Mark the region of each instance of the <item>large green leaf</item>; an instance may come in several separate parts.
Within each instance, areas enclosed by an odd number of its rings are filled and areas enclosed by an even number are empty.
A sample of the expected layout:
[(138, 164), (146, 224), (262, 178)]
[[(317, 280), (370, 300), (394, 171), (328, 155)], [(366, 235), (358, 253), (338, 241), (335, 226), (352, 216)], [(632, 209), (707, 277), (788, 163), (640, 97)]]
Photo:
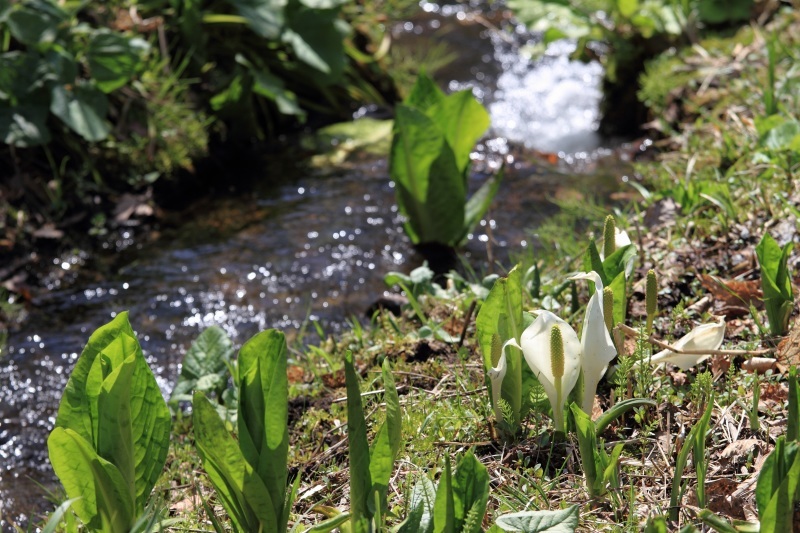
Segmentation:
[(758, 257), (761, 273), (762, 288), (771, 332), (777, 335), (784, 334), (788, 327), (789, 318), (794, 305), (793, 290), (788, 270), (788, 256), (792, 247), (792, 243), (787, 243), (782, 249), (777, 242), (766, 232), (755, 249)]
[(785, 443), (785, 437), (781, 436), (776, 443), (776, 447), (764, 463), (758, 478), (756, 490), (756, 500), (759, 513), (760, 529), (761, 533), (791, 533), (794, 529), (793, 524), (794, 510), (798, 489), (800, 485), (800, 455), (797, 442)]
[(67, 13), (60, 9), (55, 3), (44, 0), (30, 0), (18, 3), (18, 8), (13, 10), (7, 17), (7, 24), (12, 36), (23, 44), (33, 47), (50, 43), (56, 39), (59, 24), (67, 19)]
[(97, 455), (91, 444), (73, 430), (57, 427), (51, 433), (48, 439), (49, 457), (54, 470), (64, 486), (68, 498), (74, 499), (73, 508), (80, 519), (93, 531), (112, 533), (129, 530), (135, 520), (134, 502), (123, 477), (114, 465)]
[(288, 398), (287, 351), (284, 333), (273, 329), (257, 334), (244, 344), (240, 350), (238, 363), (239, 401), (238, 417), (239, 445), (244, 458), (255, 470), (269, 493), (275, 516), (274, 528), (278, 528), (277, 520), (289, 515), (282, 510), (286, 490), (288, 442)]
[(70, 88), (60, 85), (54, 86), (51, 90), (51, 98), (50, 111), (59, 118), (71, 129), (88, 141), (93, 142), (99, 141), (107, 137), (111, 129), (105, 118), (108, 111), (108, 100), (104, 93), (92, 86), (84, 83)]
[(470, 90), (464, 90), (452, 94), (431, 107), (426, 112), (434, 121), (438, 127), (444, 134), (447, 142), (453, 151), (458, 171), (466, 178), (466, 172), (470, 164), (470, 155), (476, 143), (489, 127), (490, 120), (488, 112), (475, 98)]
[(211, 326), (202, 332), (192, 344), (184, 357), (180, 374), (170, 399), (171, 404), (183, 400), (189, 400), (191, 392), (196, 388), (198, 381), (207, 376), (215, 376), (215, 383), (211, 390), (203, 389), (203, 392), (215, 392), (220, 395), (225, 387), (229, 373), (228, 367), (233, 351), (233, 343), (219, 326)]
[(528, 511), (506, 514), (498, 517), (496, 523), (503, 531), (526, 533), (574, 533), (579, 524), (579, 506), (573, 505), (566, 509), (551, 511)]
[(423, 475), (412, 488), (409, 505), (409, 513), (406, 519), (398, 528), (397, 533), (433, 533), (434, 529), (434, 507), (436, 499), (436, 490), (432, 481)]
[(465, 191), (463, 181), (457, 171), (452, 153), (445, 141), (444, 136), (429, 117), (416, 109), (400, 104), (396, 109), (396, 116), (390, 158), (390, 172), (396, 186), (398, 205), (401, 211), (409, 220), (406, 226), (413, 243), (436, 242), (446, 244), (460, 236), (464, 217), (464, 207)]
[(454, 492), (450, 461), (449, 455), (445, 455), (445, 468), (440, 479), (436, 492), (436, 496), (434, 504), (434, 533), (460, 533), (456, 527), (455, 513)]
[(358, 376), (354, 367), (352, 353), (348, 351), (345, 357), (345, 372), (347, 395), (348, 430), (347, 435), (349, 448), (350, 500), (351, 525), (352, 533), (368, 533), (370, 529), (370, 524), (373, 514), (369, 509), (368, 499), (372, 496), (372, 484), (370, 468), (370, 450), (368, 444), (366, 432), (366, 426), (361, 399)]
[(125, 85), (134, 75), (140, 61), (139, 52), (133, 45), (130, 40), (117, 33), (106, 30), (98, 30), (92, 36), (88, 46), (87, 55), (92, 78), (101, 91), (108, 93)]
[(193, 398), (193, 423), (196, 448), (211, 481), (222, 504), (229, 516), (237, 532), (246, 533), (256, 531), (277, 531), (277, 520), (270, 494), (256, 471), (245, 459), (237, 443), (225, 427), (224, 423), (203, 392), (196, 392)]
[[(453, 499), (456, 530), (465, 533), (482, 533), (480, 526), (484, 517), (488, 500), (489, 488), (489, 477), (488, 472), (484, 465), (476, 458), (472, 452), (468, 452), (458, 463), (453, 483)], [(469, 519), (470, 515), (477, 517), (477, 521)]]
[(341, 77), (348, 59), (344, 49), (344, 39), (350, 32), (350, 28), (347, 23), (339, 18), (339, 9), (314, 9), (306, 7), (297, 2), (290, 2), (286, 15), (287, 21), (287, 28), (283, 31), (282, 40), (291, 45), (298, 59), (315, 70), (326, 75), (325, 77), (317, 75), (314, 80), (326, 84), (336, 81)]
[(271, 40), (276, 40), (280, 35), (281, 30), (284, 24), (284, 10), (287, 4), (287, 0), (227, 0), (244, 19), (245, 19), (252, 30), (261, 37)]
[[(127, 313), (120, 313), (116, 318), (93, 333), (74, 368), (66, 387), (59, 408), (55, 426), (73, 430), (109, 461), (121, 456), (119, 448), (131, 448), (135, 467), (136, 511), (142, 513), (145, 503), (163, 468), (168, 450), (171, 418), (157, 383), (144, 357), (128, 320)], [(101, 431), (111, 431), (109, 419), (119, 415), (102, 411), (100, 403), (120, 405), (126, 403), (125, 396), (129, 396), (130, 423), (130, 436), (132, 443), (109, 440)], [(133, 370), (125, 369), (131, 374), (124, 380), (114, 378), (114, 382), (105, 383), (116, 369), (127, 365), (126, 360), (133, 358)]]
[[(486, 371), (497, 365), (497, 361), (492, 360), (492, 342), (498, 342), (502, 345), (511, 338), (519, 341), (523, 330), (522, 289), (522, 275), (518, 264), (509, 273), (507, 277), (496, 280), (486, 300), (482, 303), (476, 319), (477, 336)], [(524, 406), (530, 392), (532, 373), (529, 367), (524, 361), (521, 351), (514, 347), (507, 347), (506, 352), (507, 371), (501, 386), (501, 396), (511, 407), (517, 424), (524, 415)], [(498, 340), (493, 341), (496, 334)]]

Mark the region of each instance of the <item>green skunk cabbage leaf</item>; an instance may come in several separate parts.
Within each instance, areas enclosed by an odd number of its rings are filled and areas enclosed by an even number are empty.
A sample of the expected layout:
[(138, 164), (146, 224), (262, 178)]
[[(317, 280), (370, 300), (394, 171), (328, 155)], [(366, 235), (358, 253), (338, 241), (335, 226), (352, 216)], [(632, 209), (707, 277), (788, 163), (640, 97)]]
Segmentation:
[[(384, 398), (386, 406), (386, 420), (378, 431), (370, 453), (370, 475), (373, 492), (377, 490), (382, 506), (382, 514), (386, 509), (386, 500), (389, 483), (395, 460), (401, 446), (401, 427), (402, 423), (399, 400), (394, 379), (387, 358), (383, 362), (382, 371), (385, 393)], [(374, 501), (370, 498), (369, 502)]]
[(434, 121), (444, 133), (446, 141), (453, 151), (458, 171), (464, 175), (470, 164), (470, 155), (476, 143), (489, 127), (490, 120), (488, 112), (473, 96), (471, 90), (464, 90), (452, 94), (430, 107), (426, 112)]
[(174, 404), (179, 401), (192, 399), (190, 395), (193, 390), (199, 390), (206, 393), (215, 392), (220, 396), (226, 387), (233, 347), (232, 341), (219, 326), (212, 326), (203, 331), (192, 344), (184, 357), (180, 374), (170, 399), (170, 404)]
[(463, 232), (464, 206), (466, 196), (465, 183), (456, 166), (453, 151), (446, 142), (445, 137), (432, 119), (422, 112), (406, 105), (398, 105), (397, 109), (391, 151), (391, 173), (396, 185), (398, 207), (409, 220), (406, 224), (406, 230), (414, 243), (438, 242), (446, 244), (455, 243)]
[(146, 362), (129, 322), (127, 313), (120, 313), (116, 318), (93, 333), (74, 368), (64, 392), (56, 421), (56, 427), (70, 429), (83, 439), (103, 459), (111, 462), (121, 470), (126, 482), (130, 482), (132, 463), (135, 491), (131, 496), (137, 515), (143, 512), (146, 501), (163, 469), (169, 445), (171, 417), (154, 377)]
[(449, 455), (445, 455), (445, 468), (440, 479), (436, 492), (436, 496), (434, 504), (434, 533), (457, 533), (455, 518), (455, 508), (453, 484), (450, 461)]
[(282, 509), (286, 495), (288, 440), (288, 399), (287, 350), (284, 334), (275, 329), (256, 334), (240, 348), (238, 365), (239, 383), (239, 403), (238, 418), (239, 444), (243, 457), (254, 469), (268, 491), (273, 507), (274, 517), (270, 523), (275, 523), (276, 530), (280, 530), (277, 520), (281, 520), (283, 530), (286, 526), (284, 516), (288, 521), (288, 509)]
[(412, 489), (410, 497), (409, 512), (408, 516), (398, 528), (397, 533), (433, 533), (434, 529), (434, 508), (436, 497), (436, 490), (432, 481), (423, 475), (417, 482)]
[(781, 436), (776, 443), (775, 448), (765, 462), (759, 474), (756, 489), (756, 499), (760, 523), (762, 532), (792, 532), (794, 506), (797, 491), (800, 484), (800, 446), (795, 442), (786, 443), (785, 437)]
[(106, 30), (100, 30), (95, 33), (90, 40), (87, 52), (87, 56), (92, 77), (101, 91), (108, 93), (123, 86), (135, 75), (139, 62), (139, 52), (130, 40), (117, 33)]
[(55, 472), (63, 484), (69, 498), (73, 499), (73, 509), (78, 516), (91, 530), (111, 533), (129, 530), (135, 518), (134, 503), (128, 484), (115, 466), (98, 455), (92, 448), (91, 444), (73, 430), (60, 427), (56, 427), (51, 433), (48, 439), (49, 456)]
[(481, 525), (487, 506), (489, 490), (489, 476), (485, 466), (481, 464), (472, 452), (468, 452), (458, 463), (455, 476), (453, 480), (453, 498), (455, 522), (456, 526), (455, 530), (464, 533), (482, 533)]
[(417, 79), (408, 96), (405, 100), (404, 104), (426, 113), (432, 106), (442, 103), (446, 98), (444, 93), (428, 75), (420, 74)]
[[(487, 372), (493, 367), (497, 366), (497, 361), (492, 361), (492, 339), (496, 334), (501, 345), (508, 340), (513, 338), (519, 341), (525, 326), (522, 308), (522, 275), (519, 266), (515, 266), (509, 273), (507, 277), (496, 280), (486, 299), (482, 304), (476, 319), (477, 336), (484, 362), (484, 366)], [(517, 422), (524, 416), (526, 402), (530, 396), (530, 392), (537, 382), (529, 366), (525, 361), (520, 350), (511, 346), (506, 349), (507, 370), (501, 386), (501, 396), (511, 407)]]
[[(315, 79), (319, 82), (326, 84), (336, 81), (341, 77), (347, 61), (347, 57), (344, 50), (344, 39), (350, 32), (350, 26), (344, 21), (339, 18), (339, 9), (330, 9), (324, 10), (307, 8), (298, 3), (286, 11), (287, 27), (281, 35), (284, 42), (291, 45), (299, 60), (318, 71)], [(322, 77), (318, 74), (323, 72), (326, 76)]]
[(506, 514), (498, 517), (496, 523), (502, 530), (510, 532), (533, 533), (574, 533), (579, 524), (579, 508), (576, 504), (566, 509), (554, 511), (528, 511)]
[(227, 0), (241, 16), (245, 19), (252, 30), (259, 36), (273, 41), (279, 37), (284, 21), (284, 9), (287, 4), (287, 0)]
[(69, 89), (65, 86), (58, 85), (51, 88), (51, 96), (50, 111), (60, 119), (71, 129), (77, 133), (87, 141), (94, 142), (104, 139), (110, 133), (110, 127), (105, 119), (108, 111), (108, 100), (104, 93), (89, 84), (80, 84)]
[(348, 432), (350, 484), (350, 498), (351, 528), (352, 533), (368, 533), (371, 529), (370, 525), (373, 514), (370, 510), (368, 500), (372, 495), (372, 484), (370, 468), (370, 452), (367, 439), (366, 423), (364, 416), (357, 374), (354, 367), (352, 353), (348, 351), (345, 357), (345, 371), (347, 394)]
[(792, 247), (792, 243), (787, 243), (782, 249), (769, 234), (765, 233), (756, 248), (761, 272), (762, 287), (771, 333), (778, 335), (784, 334), (788, 327), (789, 320), (794, 303), (793, 290), (788, 269), (788, 257)]
[(211, 403), (202, 392), (196, 392), (193, 398), (193, 421), (196, 446), (206, 471), (224, 508), (230, 517), (236, 531), (259, 531), (262, 526), (264, 531), (277, 531), (277, 519), (269, 491), (254, 469), (245, 459), (237, 443), (225, 427), (224, 423)]

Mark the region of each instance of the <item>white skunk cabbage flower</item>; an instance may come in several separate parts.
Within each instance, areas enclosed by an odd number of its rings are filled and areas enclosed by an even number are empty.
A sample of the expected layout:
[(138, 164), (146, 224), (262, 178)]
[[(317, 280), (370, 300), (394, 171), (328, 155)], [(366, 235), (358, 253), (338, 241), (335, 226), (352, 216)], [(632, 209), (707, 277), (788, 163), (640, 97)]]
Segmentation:
[(581, 335), (581, 356), (580, 363), (583, 376), (583, 391), (581, 403), (582, 410), (586, 413), (592, 413), (597, 386), (600, 380), (605, 373), (611, 360), (616, 356), (617, 352), (606, 325), (603, 309), (603, 285), (600, 276), (595, 272), (576, 274), (567, 279), (574, 280), (585, 279), (595, 283), (595, 292), (591, 297), (586, 308)]
[(507, 371), (507, 362), (505, 352), (505, 350), (503, 350), (496, 367), (492, 367), (488, 372), (491, 385), (492, 403), (496, 419), (499, 423), (505, 419), (502, 411), (500, 402), (501, 398), (502, 383)]
[[(683, 337), (671, 344), (675, 349), (696, 351), (707, 350), (711, 351), (719, 349), (724, 339), (725, 327), (724, 317), (717, 317), (717, 322), (705, 324), (696, 327)], [(652, 356), (650, 360), (652, 364), (668, 363), (678, 366), (682, 371), (698, 364), (708, 358), (712, 354), (682, 354), (666, 349)]]
[(541, 310), (533, 323), (524, 330), (519, 343), (514, 339), (507, 341), (503, 347), (503, 352), (508, 345), (515, 346), (521, 350), (528, 364), (543, 387), (552, 406), (554, 422), (557, 431), (565, 432), (564, 405), (567, 397), (576, 384), (579, 375), (581, 346), (576, 333), (569, 324), (551, 312)]

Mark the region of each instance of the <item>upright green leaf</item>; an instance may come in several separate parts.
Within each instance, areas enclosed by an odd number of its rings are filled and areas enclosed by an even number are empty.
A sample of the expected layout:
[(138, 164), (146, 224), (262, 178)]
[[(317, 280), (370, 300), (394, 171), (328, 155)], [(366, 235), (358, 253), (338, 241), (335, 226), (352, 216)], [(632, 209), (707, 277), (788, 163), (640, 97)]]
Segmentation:
[(789, 370), (788, 382), (789, 386), (788, 409), (788, 420), (786, 438), (788, 442), (800, 441), (800, 387), (798, 387), (798, 372), (797, 367), (793, 365)]
[(784, 435), (777, 440), (775, 448), (765, 462), (759, 475), (756, 488), (756, 499), (762, 533), (789, 533), (794, 530), (793, 521), (795, 503), (798, 499), (797, 494), (800, 487), (800, 453), (798, 453), (798, 444), (794, 442), (786, 443)]
[[(127, 472), (131, 461), (134, 465), (135, 479), (135, 513), (142, 513), (147, 499), (163, 468), (168, 450), (171, 418), (157, 383), (145, 360), (128, 320), (127, 313), (120, 313), (113, 321), (97, 330), (90, 338), (70, 377), (59, 407), (56, 426), (73, 430), (105, 460), (115, 462)], [(129, 431), (115, 427), (118, 423), (128, 419), (127, 411), (130, 419)]]
[(287, 351), (284, 334), (276, 330), (269, 330), (255, 335), (240, 348), (238, 364), (239, 384), (239, 402), (238, 415), (239, 445), (244, 458), (255, 470), (269, 493), (277, 526), (277, 519), (284, 516), (283, 505), (285, 497), (287, 476), (288, 434), (288, 400)]
[(230, 517), (236, 531), (244, 533), (254, 531), (277, 531), (277, 518), (269, 491), (256, 471), (245, 459), (237, 443), (225, 427), (224, 423), (206, 397), (202, 392), (196, 392), (193, 399), (193, 424), (196, 447), (208, 475), (224, 508)]
[(504, 175), (504, 166), (499, 171), (484, 182), (481, 186), (468, 200), (465, 207), (465, 217), (463, 231), (460, 240), (462, 242), (486, 213), (491, 205), (493, 199), (498, 191)]
[(434, 506), (434, 533), (459, 533), (456, 527), (454, 495), (454, 491), (449, 454), (445, 458), (445, 468), (440, 479), (438, 484)]
[(396, 456), (401, 446), (401, 428), (402, 424), (399, 399), (388, 358), (383, 361), (382, 370), (383, 380), (385, 392), (384, 397), (386, 405), (386, 420), (379, 430), (370, 452), (370, 475), (373, 491), (377, 491), (381, 501), (381, 512), (386, 511), (386, 500), (388, 487)]
[(287, 4), (287, 0), (227, 0), (245, 20), (252, 30), (258, 35), (266, 39), (273, 40), (278, 38), (284, 24), (284, 10)]
[(354, 367), (352, 353), (348, 351), (345, 357), (345, 373), (347, 393), (348, 435), (350, 470), (350, 507), (352, 533), (366, 533), (370, 531), (370, 522), (373, 515), (369, 510), (368, 500), (372, 495), (372, 483), (370, 471), (370, 452), (367, 440), (366, 426), (361, 399), (358, 376)]
[[(455, 526), (455, 530), (464, 533), (481, 533), (480, 525), (485, 514), (488, 499), (489, 487), (489, 475), (484, 465), (476, 458), (472, 452), (468, 452), (458, 463), (453, 484), (453, 495)], [(477, 516), (477, 522), (472, 522), (467, 519), (471, 515)], [(473, 528), (467, 528), (469, 522)]]
[[(492, 337), (497, 334), (501, 343), (513, 338), (519, 341), (523, 330), (522, 291), (522, 275), (519, 266), (515, 266), (505, 278), (501, 278), (496, 281), (486, 299), (482, 304), (476, 319), (477, 335), (486, 371), (497, 365), (492, 360)], [(506, 352), (508, 367), (501, 388), (501, 396), (511, 407), (517, 425), (524, 414), (524, 405), (529, 396), (531, 385), (536, 382), (529, 367), (524, 361), (520, 350), (514, 347), (507, 347)]]
[(124, 479), (115, 466), (101, 457), (92, 449), (92, 445), (72, 429), (56, 427), (51, 433), (48, 439), (48, 447), (51, 464), (62, 483), (69, 498), (74, 499), (73, 508), (78, 516), (91, 530), (110, 533), (129, 530), (135, 518), (134, 499)]
[(756, 249), (760, 267), (762, 287), (771, 333), (775, 335), (783, 335), (787, 331), (790, 316), (794, 306), (793, 291), (791, 280), (788, 270), (788, 257), (792, 247), (792, 243), (787, 243), (782, 249), (769, 234), (765, 233)]
[(470, 90), (464, 90), (449, 95), (432, 106), (426, 112), (434, 121), (444, 134), (446, 141), (452, 148), (458, 170), (466, 178), (466, 171), (470, 164), (470, 155), (476, 143), (489, 127), (490, 120), (488, 112), (475, 98)]

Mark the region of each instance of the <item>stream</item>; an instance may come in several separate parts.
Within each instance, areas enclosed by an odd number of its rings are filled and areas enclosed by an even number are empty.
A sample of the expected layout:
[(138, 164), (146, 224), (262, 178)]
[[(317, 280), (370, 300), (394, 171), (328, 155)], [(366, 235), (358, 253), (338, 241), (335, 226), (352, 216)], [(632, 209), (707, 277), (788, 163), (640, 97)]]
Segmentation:
[[(55, 260), (66, 277), (53, 279), (48, 290), (36, 295), (22, 330), (11, 332), (4, 355), (0, 356), (0, 526), (4, 531), (27, 523), (27, 516), (53, 510), (39, 484), (52, 490), (58, 487), (47, 458), (46, 443), (68, 375), (90, 334), (120, 311), (129, 310), (133, 327), (165, 396), (171, 391), (184, 352), (203, 328), (218, 324), (238, 343), (267, 328), (283, 328), (290, 341), (314, 342), (312, 320), (319, 321), (326, 333), (338, 333), (351, 319), (365, 320), (365, 309), (388, 289), (382, 279), (390, 270), (409, 271), (422, 262), (403, 233), (385, 158), (365, 157), (324, 173), (295, 160), (263, 165), (266, 183), (273, 169), (293, 168), (294, 176), (278, 185), (261, 185), (243, 195), (214, 199), (148, 245), (139, 245), (133, 229), (108, 242), (112, 252), (90, 261), (82, 251)], [(476, 168), (470, 187), (474, 190), (486, 176), (485, 172), (507, 162), (506, 178), (489, 214), (470, 237), (464, 255), (478, 274), (491, 272), (489, 257), (503, 265), (536, 241), (532, 229), (558, 210), (551, 199), (587, 192), (600, 196), (615, 191), (628, 165), (611, 155), (613, 143), (596, 135), (602, 67), (569, 61), (570, 43), (556, 43), (538, 60), (527, 60), (522, 48), (536, 44), (538, 37), (512, 24), (501, 11), (478, 14), (466, 7), (425, 4), (421, 16), (393, 28), (394, 44), (412, 53), (440, 42), (459, 51), (459, 57), (435, 76), (449, 91), (471, 88), (491, 112), (493, 128), (475, 151)], [(556, 152), (559, 162), (556, 166), (539, 164), (536, 152)], [(86, 261), (106, 264), (92, 275), (74, 275)]]

